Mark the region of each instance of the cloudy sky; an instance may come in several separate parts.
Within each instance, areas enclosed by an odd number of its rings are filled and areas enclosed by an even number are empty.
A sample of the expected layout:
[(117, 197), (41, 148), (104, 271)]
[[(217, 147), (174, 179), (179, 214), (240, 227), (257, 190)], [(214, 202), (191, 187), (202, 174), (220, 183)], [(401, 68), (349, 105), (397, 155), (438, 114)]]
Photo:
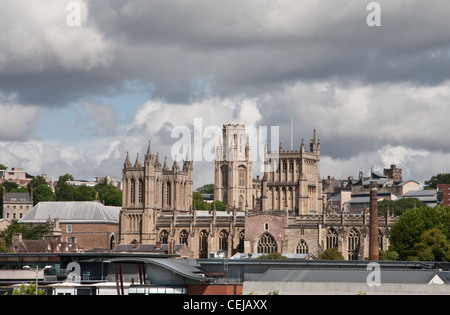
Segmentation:
[[(308, 142), (316, 128), (321, 142), (321, 176), (349, 177), (373, 168), (380, 170), (394, 163), (403, 168), (404, 178), (423, 182), (439, 172), (450, 172), (450, 24), (448, 20), (450, 2), (439, 0), (379, 0), (381, 26), (367, 26), (368, 1), (333, 0), (201, 0), (148, 0), (1, 0), (0, 5), (0, 162), (10, 167), (21, 167), (35, 175), (46, 173), (55, 180), (62, 174), (69, 173), (79, 180), (108, 175), (120, 177), (127, 150), (133, 160), (138, 152), (143, 156), (150, 139), (154, 153), (170, 157), (172, 145), (178, 140), (171, 137), (172, 128), (183, 125), (193, 129), (194, 119), (202, 118), (203, 127), (233, 123), (260, 126), (279, 126), (280, 141), (290, 150), (291, 119), (293, 123), (294, 148), (298, 150), (302, 137)], [(213, 182), (213, 164), (196, 161), (195, 186)], [(80, 13), (80, 26), (74, 25), (74, 15)]]

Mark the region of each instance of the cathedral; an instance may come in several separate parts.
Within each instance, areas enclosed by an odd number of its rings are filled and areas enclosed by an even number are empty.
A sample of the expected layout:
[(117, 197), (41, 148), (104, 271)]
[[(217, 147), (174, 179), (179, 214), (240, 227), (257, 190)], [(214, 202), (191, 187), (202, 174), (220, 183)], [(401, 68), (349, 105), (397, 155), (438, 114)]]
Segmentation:
[[(363, 260), (368, 258), (369, 248), (369, 210), (357, 215), (342, 212), (332, 215), (323, 211), (327, 201), (322, 192), (322, 183), (320, 175), (320, 144), (315, 129), (307, 151), (303, 139), (299, 150), (284, 150), (280, 144), (279, 150), (271, 151), (265, 145), (264, 172), (262, 178), (252, 178), (252, 154), (244, 124), (228, 124), (223, 126), (222, 138), (216, 149), (216, 159), (214, 165), (214, 200), (221, 201), (227, 204), (227, 211), (217, 211), (213, 202), (209, 211), (198, 211), (193, 206), (193, 163), (188, 153), (181, 166), (175, 160), (170, 168), (166, 158), (161, 166), (159, 154), (153, 155), (150, 142), (142, 165), (138, 154), (133, 165), (127, 152), (123, 170), (123, 205), (120, 218), (120, 244), (165, 244), (184, 245), (191, 253), (190, 258), (207, 258), (217, 252), (229, 258), (238, 253), (261, 253), (302, 254), (306, 257), (316, 258), (328, 248), (337, 247), (346, 260)], [(378, 218), (378, 244), (380, 249), (387, 250), (389, 231), (396, 218), (388, 216)]]

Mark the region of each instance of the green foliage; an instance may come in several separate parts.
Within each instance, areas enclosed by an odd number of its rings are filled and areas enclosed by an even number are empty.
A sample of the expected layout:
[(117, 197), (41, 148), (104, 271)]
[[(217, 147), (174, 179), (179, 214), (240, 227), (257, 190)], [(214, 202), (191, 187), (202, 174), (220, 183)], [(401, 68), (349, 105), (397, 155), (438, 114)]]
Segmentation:
[(419, 240), (413, 247), (411, 251), (413, 256), (408, 257), (408, 260), (419, 261), (435, 261), (450, 262), (450, 242), (442, 231), (437, 228), (433, 228), (422, 233)]
[(75, 200), (76, 188), (68, 184), (67, 185), (67, 181), (72, 180), (74, 180), (73, 176), (68, 174), (67, 174), (60, 176), (57, 184), (55, 188), (55, 197), (56, 201), (73, 201)]
[(404, 198), (406, 199), (390, 200), (383, 200), (378, 203), (378, 214), (381, 216), (386, 216), (388, 207), (391, 215), (393, 214), (398, 216), (401, 215), (408, 210), (410, 209), (426, 206), (419, 199), (415, 198)]
[(17, 220), (14, 220), (11, 225), (9, 225), (7, 229), (0, 234), (0, 238), (4, 241), (8, 248), (12, 245), (12, 237), (14, 233), (22, 233), (23, 239), (30, 240), (38, 240), (42, 239), (44, 235), (51, 234), (47, 227), (43, 224), (33, 224), (29, 223), (23, 224), (19, 224)]
[(33, 204), (34, 206), (40, 202), (43, 201), (55, 201), (55, 196), (51, 188), (46, 184), (40, 184), (33, 189)]
[(4, 241), (0, 238), (0, 253), (8, 253), (10, 252), (9, 248)]
[(386, 251), (382, 250), (379, 251), (379, 260), (382, 261), (394, 261), (398, 260), (399, 256), (399, 254), (395, 251), (390, 249)]
[(205, 185), (200, 187), (196, 189), (196, 192), (198, 192), (202, 194), (214, 194), (214, 184), (207, 184)]
[(442, 173), (432, 177), (429, 181), (425, 181), (425, 189), (436, 189), (438, 184), (450, 184), (450, 174), (448, 173)]
[[(417, 257), (417, 248), (414, 249), (415, 244), (423, 241), (423, 233), (427, 231), (435, 228), (441, 231), (448, 241), (450, 238), (450, 208), (443, 205), (438, 206), (433, 208), (427, 207), (422, 207), (415, 209), (411, 209), (405, 212), (393, 226), (390, 232), (390, 250), (396, 251), (399, 255), (399, 260), (406, 260), (410, 257)], [(436, 234), (433, 235), (437, 238)]]
[(319, 255), (319, 259), (322, 260), (344, 260), (344, 258), (341, 252), (338, 251), (337, 247), (333, 247), (333, 248), (326, 249), (324, 252)]
[(216, 207), (216, 211), (226, 211), (227, 206), (224, 202), (218, 201), (211, 203), (205, 202), (200, 192), (194, 192), (193, 195), (193, 204), (197, 210), (207, 210), (211, 209), (211, 211), (214, 207), (214, 203)]
[(282, 255), (281, 253), (276, 252), (274, 253), (266, 254), (259, 257), (258, 258), (258, 259), (262, 259), (279, 260), (285, 260), (290, 259), (287, 257)]
[[(36, 285), (35, 283), (31, 283), (28, 285), (24, 284), (26, 283), (21, 283), (23, 284), (18, 288), (14, 289), (14, 290), (12, 293), (12, 295), (36, 295)], [(46, 295), (45, 290), (39, 289), (37, 291), (37, 295)]]

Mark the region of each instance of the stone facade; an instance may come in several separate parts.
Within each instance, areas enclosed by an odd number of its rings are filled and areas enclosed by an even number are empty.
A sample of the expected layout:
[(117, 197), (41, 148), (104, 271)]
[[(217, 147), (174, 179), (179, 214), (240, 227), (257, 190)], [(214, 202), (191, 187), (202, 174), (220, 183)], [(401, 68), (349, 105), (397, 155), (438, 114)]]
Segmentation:
[[(274, 252), (305, 255), (316, 257), (328, 248), (337, 247), (345, 259), (358, 260), (368, 259), (369, 241), (369, 209), (356, 216), (342, 212), (331, 215), (323, 212), (322, 182), (320, 178), (320, 144), (315, 131), (307, 152), (303, 140), (299, 150), (287, 151), (281, 148), (277, 151), (269, 151), (267, 145), (265, 151), (265, 171), (262, 178), (253, 179), (251, 152), (244, 125), (227, 125), (223, 126), (223, 138), (216, 151), (215, 172), (215, 199), (228, 203), (227, 211), (216, 211), (213, 202), (211, 211), (198, 211), (192, 208), (192, 191), (193, 165), (188, 155), (181, 170), (176, 161), (169, 170), (166, 159), (162, 168), (159, 162), (159, 156), (153, 156), (149, 145), (143, 166), (138, 157), (133, 167), (127, 155), (123, 171), (124, 194), (120, 226), (120, 244), (136, 243), (149, 244), (163, 243), (186, 244), (196, 258), (208, 258), (214, 253), (229, 257), (237, 253), (269, 253)], [(388, 246), (389, 231), (396, 219), (388, 215), (387, 219), (379, 217), (379, 247), (386, 250)]]

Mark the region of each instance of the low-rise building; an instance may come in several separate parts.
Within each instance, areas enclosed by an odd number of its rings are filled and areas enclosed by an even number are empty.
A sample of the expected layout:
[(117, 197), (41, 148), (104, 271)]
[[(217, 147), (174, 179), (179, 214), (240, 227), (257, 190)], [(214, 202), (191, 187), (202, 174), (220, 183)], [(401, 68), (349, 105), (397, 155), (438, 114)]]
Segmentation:
[(119, 223), (120, 207), (110, 207), (94, 201), (95, 202), (40, 202), (27, 213), (18, 223), (24, 223), (47, 224), (51, 226), (51, 230), (60, 232), (65, 242), (70, 242), (75, 236), (78, 246), (85, 251), (95, 249), (113, 249), (116, 247), (119, 230)]

